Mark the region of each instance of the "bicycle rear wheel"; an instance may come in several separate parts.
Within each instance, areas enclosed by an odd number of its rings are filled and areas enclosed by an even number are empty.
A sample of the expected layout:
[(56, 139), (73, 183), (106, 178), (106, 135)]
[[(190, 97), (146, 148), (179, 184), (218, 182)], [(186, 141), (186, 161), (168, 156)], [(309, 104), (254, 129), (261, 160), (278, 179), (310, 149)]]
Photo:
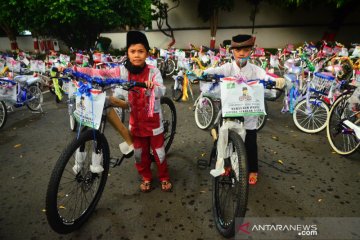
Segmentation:
[[(95, 208), (102, 194), (107, 179), (109, 168), (109, 161), (110, 155), (108, 143), (104, 135), (92, 130), (87, 130), (80, 134), (79, 139), (75, 138), (64, 150), (59, 158), (51, 175), (50, 181), (47, 189), (46, 198), (46, 213), (48, 222), (52, 229), (58, 233), (64, 234), (72, 232), (77, 229), (88, 220)], [(92, 154), (94, 150), (97, 153), (102, 153), (102, 165), (104, 169), (101, 173), (94, 173), (89, 169), (92, 162)], [(77, 172), (73, 169), (75, 162), (80, 160), (80, 168)], [(77, 148), (83, 155), (82, 159), (77, 156)], [(96, 139), (94, 142), (94, 135)]]
[(301, 100), (295, 107), (293, 113), (293, 120), (296, 126), (302, 131), (308, 133), (316, 133), (321, 131), (326, 128), (327, 118), (329, 114), (329, 108), (327, 104), (323, 100), (315, 98), (309, 98), (309, 107), (307, 107), (306, 99)]
[(213, 100), (211, 98), (202, 96), (198, 101), (195, 108), (195, 120), (196, 124), (200, 129), (204, 130), (209, 128), (213, 123), (215, 119), (216, 114), (215, 113), (215, 108)]
[[(244, 143), (240, 136), (236, 133), (232, 131), (229, 131), (228, 144), (227, 149), (230, 157), (225, 160), (225, 169), (230, 169), (226, 173), (213, 179), (213, 193), (212, 197), (213, 201), (213, 212), (216, 228), (222, 236), (229, 238), (234, 236), (235, 232), (235, 219), (245, 217), (248, 197), (248, 171), (247, 160)], [(214, 156), (213, 163), (216, 163), (216, 151), (213, 151)]]
[(7, 120), (7, 109), (5, 103), (2, 101), (0, 101), (0, 129), (4, 126)]
[(32, 99), (25, 105), (32, 111), (37, 111), (41, 109), (41, 105), (43, 101), (43, 97), (42, 93), (40, 89), (37, 85), (32, 85), (30, 86), (29, 86), (27, 95), (28, 99)]
[(177, 120), (176, 109), (174, 104), (170, 98), (166, 97), (161, 97), (161, 101), (162, 121), (164, 129), (164, 138), (165, 152), (167, 153), (169, 150), (175, 137)]
[(341, 155), (349, 155), (353, 153), (358, 149), (360, 145), (360, 141), (356, 137), (354, 132), (348, 130), (343, 124), (343, 120), (347, 119), (354, 123), (358, 126), (360, 126), (360, 120), (355, 117), (354, 115), (353, 119), (348, 119), (353, 112), (349, 108), (349, 103), (346, 101), (350, 98), (351, 94), (346, 94), (339, 97), (335, 102), (332, 107), (330, 111), (327, 127), (327, 137), (330, 144), (334, 151)]

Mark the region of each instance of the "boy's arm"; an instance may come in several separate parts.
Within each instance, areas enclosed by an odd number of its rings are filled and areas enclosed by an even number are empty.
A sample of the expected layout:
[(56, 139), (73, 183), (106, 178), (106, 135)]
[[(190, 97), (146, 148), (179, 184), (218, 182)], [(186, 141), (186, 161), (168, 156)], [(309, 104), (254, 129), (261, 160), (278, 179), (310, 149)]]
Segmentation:
[(219, 67), (211, 67), (207, 69), (204, 70), (204, 73), (209, 74), (213, 74), (222, 75), (226, 76), (227, 70), (230, 66), (231, 63), (226, 63)]

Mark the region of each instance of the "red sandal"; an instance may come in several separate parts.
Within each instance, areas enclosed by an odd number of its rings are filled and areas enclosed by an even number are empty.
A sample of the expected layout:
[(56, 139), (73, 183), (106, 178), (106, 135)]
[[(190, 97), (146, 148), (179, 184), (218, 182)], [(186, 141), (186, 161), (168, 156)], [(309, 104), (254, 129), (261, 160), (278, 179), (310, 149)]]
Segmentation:
[(165, 181), (161, 181), (161, 190), (164, 192), (172, 192), (172, 187), (173, 189), (172, 183), (168, 180), (163, 180)]
[(141, 192), (146, 193), (152, 191), (153, 189), (151, 185), (151, 181), (147, 181), (143, 180), (140, 185), (140, 190)]
[(249, 184), (251, 185), (255, 185), (257, 183), (258, 177), (258, 173), (254, 172), (250, 172), (252, 173), (249, 173)]

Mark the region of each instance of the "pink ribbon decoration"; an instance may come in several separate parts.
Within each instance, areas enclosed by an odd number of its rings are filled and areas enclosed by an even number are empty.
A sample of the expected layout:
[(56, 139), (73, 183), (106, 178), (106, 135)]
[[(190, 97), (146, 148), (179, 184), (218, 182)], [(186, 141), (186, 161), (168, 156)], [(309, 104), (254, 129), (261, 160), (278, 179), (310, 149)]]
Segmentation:
[(104, 69), (97, 69), (86, 67), (74, 67), (74, 70), (92, 77), (112, 78), (120, 78), (120, 68)]
[(155, 78), (156, 74), (154, 74), (152, 78), (152, 81), (154, 85), (150, 90), (149, 102), (148, 117), (153, 117), (154, 112), (155, 98), (155, 86), (160, 86), (160, 84), (159, 83), (155, 81)]

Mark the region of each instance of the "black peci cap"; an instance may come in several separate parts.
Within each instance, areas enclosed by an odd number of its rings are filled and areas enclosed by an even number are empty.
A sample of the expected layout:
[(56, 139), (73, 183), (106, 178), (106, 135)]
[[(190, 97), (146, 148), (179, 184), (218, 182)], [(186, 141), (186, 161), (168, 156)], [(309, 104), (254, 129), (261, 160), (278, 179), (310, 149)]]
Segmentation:
[(150, 49), (149, 44), (147, 38), (145, 34), (139, 31), (129, 31), (127, 34), (127, 41), (126, 48), (128, 49), (131, 45), (136, 44), (143, 44), (144, 46), (147, 50), (148, 52)]
[(254, 37), (250, 35), (244, 35), (240, 34), (233, 37), (232, 38), (231, 45), (231, 49), (238, 48), (248, 47), (252, 47), (254, 46), (256, 37)]

